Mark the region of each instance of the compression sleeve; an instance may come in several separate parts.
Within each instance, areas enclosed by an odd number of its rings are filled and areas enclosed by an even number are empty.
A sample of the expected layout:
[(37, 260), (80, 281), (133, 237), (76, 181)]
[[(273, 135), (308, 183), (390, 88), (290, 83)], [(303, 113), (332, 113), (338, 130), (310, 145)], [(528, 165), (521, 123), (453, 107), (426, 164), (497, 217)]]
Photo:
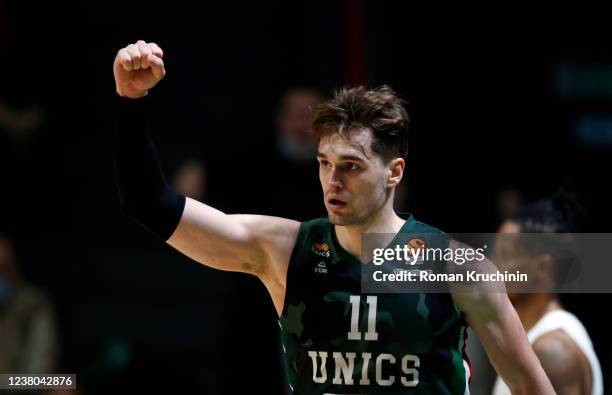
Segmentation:
[(124, 213), (138, 222), (164, 241), (168, 240), (178, 225), (185, 205), (186, 198), (178, 194), (168, 185), (162, 171), (155, 147), (150, 135), (150, 128), (148, 115), (149, 99), (147, 95), (145, 98), (133, 99), (116, 97), (115, 109), (116, 117), (114, 149), (114, 159), (115, 179), (118, 190), (121, 207)]

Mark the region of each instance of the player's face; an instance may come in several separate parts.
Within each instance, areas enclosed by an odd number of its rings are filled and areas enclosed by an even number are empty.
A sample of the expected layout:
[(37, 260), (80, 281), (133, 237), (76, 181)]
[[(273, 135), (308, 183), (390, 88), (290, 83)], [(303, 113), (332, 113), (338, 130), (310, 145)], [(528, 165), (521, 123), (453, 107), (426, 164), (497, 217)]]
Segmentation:
[(387, 201), (389, 190), (387, 184), (389, 176), (389, 169), (383, 162), (382, 158), (371, 150), (373, 136), (369, 129), (353, 129), (345, 136), (334, 134), (320, 139), (318, 149), (319, 175), (324, 195), (324, 203), (327, 210), (330, 222), (337, 225), (364, 225)]
[[(520, 246), (521, 242), (524, 238), (511, 236), (521, 234), (521, 228), (519, 224), (508, 220), (503, 223), (498, 230), (499, 235), (496, 241), (495, 250), (494, 262), (500, 270), (506, 270), (511, 273), (513, 273), (518, 270), (522, 273), (527, 274), (529, 281), (529, 287), (535, 287), (536, 281), (539, 278), (537, 270), (538, 266), (537, 261), (537, 257), (533, 257), (525, 253)], [(526, 293), (512, 292), (512, 284), (507, 284), (509, 298), (514, 304), (527, 294)]]

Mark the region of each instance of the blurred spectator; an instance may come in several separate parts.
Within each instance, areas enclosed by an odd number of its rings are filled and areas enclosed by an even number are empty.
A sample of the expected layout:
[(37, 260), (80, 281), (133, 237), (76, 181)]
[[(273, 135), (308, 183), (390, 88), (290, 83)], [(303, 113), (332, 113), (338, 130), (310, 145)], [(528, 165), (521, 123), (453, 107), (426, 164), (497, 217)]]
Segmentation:
[(203, 163), (196, 159), (190, 159), (182, 163), (174, 175), (172, 184), (178, 193), (198, 201), (205, 201), (206, 185), (206, 169)]
[(277, 112), (273, 118), (274, 124), (274, 141), (262, 141), (262, 146), (253, 149), (253, 153), (257, 156), (257, 160), (249, 162), (257, 167), (257, 177), (240, 179), (244, 191), (258, 190), (263, 192), (248, 197), (250, 211), (270, 215), (285, 217), (301, 221), (323, 216), (325, 213), (316, 159), (316, 147), (309, 129), (310, 115), (313, 108), (324, 97), (317, 90), (310, 88), (293, 88), (282, 94)]
[(48, 297), (39, 289), (25, 281), (20, 275), (13, 246), (10, 240), (0, 234), (0, 334), (0, 373), (53, 373), (56, 366), (58, 350), (58, 340), (55, 315)]
[(287, 91), (282, 98), (280, 107), (276, 117), (277, 145), (279, 154), (285, 159), (294, 163), (310, 163), (315, 159), (316, 148), (310, 133), (310, 115), (312, 110), (323, 98), (322, 94), (317, 90), (309, 88), (295, 88)]
[(512, 216), (523, 204), (523, 195), (520, 190), (515, 187), (511, 186), (502, 187), (498, 192), (496, 200), (496, 208), (498, 224), (501, 223)]
[(232, 212), (232, 205), (230, 201), (227, 190), (222, 186), (217, 188), (211, 188), (209, 174), (214, 174), (215, 170), (211, 170), (207, 163), (206, 165), (199, 159), (192, 156), (180, 161), (177, 166), (171, 177), (171, 183), (174, 189), (180, 194), (215, 207), (223, 212), (228, 213)]
[[(43, 108), (38, 104), (20, 101), (7, 96), (7, 90), (5, 84), (0, 81), (0, 143), (0, 179), (5, 190), (18, 190), (26, 192), (20, 195), (8, 193), (0, 194), (0, 217), (5, 225), (12, 226), (18, 226), (19, 222), (14, 207), (25, 207), (32, 194), (28, 193), (31, 185), (28, 172), (37, 167), (32, 160), (32, 144), (35, 140), (34, 136), (45, 120), (45, 114)], [(38, 172), (31, 176), (39, 176)]]
[(13, 140), (17, 141), (25, 139), (39, 128), (44, 119), (44, 113), (42, 109), (39, 105), (33, 104), (23, 108), (19, 108), (15, 105), (10, 103), (3, 98), (0, 98), (0, 129), (6, 132)]

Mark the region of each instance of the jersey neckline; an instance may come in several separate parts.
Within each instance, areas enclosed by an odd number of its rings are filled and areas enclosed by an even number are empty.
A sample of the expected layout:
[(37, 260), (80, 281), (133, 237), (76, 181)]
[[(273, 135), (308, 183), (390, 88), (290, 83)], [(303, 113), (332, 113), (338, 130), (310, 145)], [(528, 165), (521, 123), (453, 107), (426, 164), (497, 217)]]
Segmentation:
[[(330, 225), (331, 239), (333, 244), (336, 250), (341, 257), (352, 263), (356, 263), (363, 264), (367, 262), (362, 262), (358, 257), (356, 257), (344, 249), (339, 242), (336, 235), (335, 226), (330, 221)], [(416, 222), (414, 216), (410, 213), (396, 213), (399, 217), (405, 220), (404, 224), (402, 226), (388, 245), (393, 245), (396, 241), (399, 234), (410, 233), (414, 226)]]

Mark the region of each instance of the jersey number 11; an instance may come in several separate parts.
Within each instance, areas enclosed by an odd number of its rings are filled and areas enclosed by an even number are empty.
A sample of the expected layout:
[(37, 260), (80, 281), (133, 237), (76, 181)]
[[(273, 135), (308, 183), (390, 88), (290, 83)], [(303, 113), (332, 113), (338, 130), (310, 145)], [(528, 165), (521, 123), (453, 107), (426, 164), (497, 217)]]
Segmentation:
[[(367, 341), (374, 341), (378, 340), (378, 334), (376, 330), (377, 300), (377, 296), (370, 296), (372, 295), (366, 297), (366, 301), (368, 308), (367, 331), (364, 338)], [(361, 295), (350, 295), (351, 311), (351, 321), (350, 332), (348, 332), (348, 340), (362, 340), (362, 333), (358, 330), (361, 300)]]

